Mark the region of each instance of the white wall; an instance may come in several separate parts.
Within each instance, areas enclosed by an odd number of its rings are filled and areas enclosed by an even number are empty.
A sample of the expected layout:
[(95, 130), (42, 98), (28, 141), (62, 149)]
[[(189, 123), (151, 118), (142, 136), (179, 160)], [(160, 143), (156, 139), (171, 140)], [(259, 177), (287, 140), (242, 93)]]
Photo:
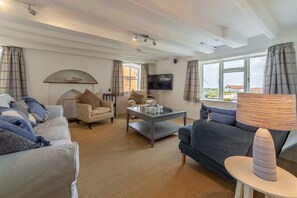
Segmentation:
[(56, 104), (57, 101), (62, 94), (71, 89), (75, 89), (82, 92), (87, 88), (92, 90), (92, 85), (72, 84), (55, 84), (43, 83), (44, 79), (53, 73), (62, 70), (69, 69), (73, 69), (82, 70), (92, 75), (98, 82), (98, 84), (94, 85), (94, 92), (106, 92), (111, 87), (111, 83), (112, 69), (113, 61), (112, 60), (73, 55), (39, 50), (29, 49), (24, 49), (24, 55), (26, 66), (27, 78), (28, 94), (41, 102), (45, 104)]
[[(68, 90), (75, 89), (83, 93), (86, 88), (92, 91), (93, 85), (77, 84), (65, 84), (43, 83), (45, 78), (57, 71), (69, 69), (75, 69), (84, 71), (90, 74), (97, 80), (98, 84), (94, 85), (94, 92), (107, 93), (108, 89), (112, 87), (112, 80), (113, 60), (83, 56), (72, 55), (70, 54), (47, 51), (24, 48), (24, 55), (26, 66), (27, 78), (28, 94), (44, 104), (56, 104), (57, 100)], [(126, 94), (117, 98), (117, 114), (126, 113), (127, 102), (130, 94)], [(155, 65), (150, 65), (150, 71), (155, 72)]]

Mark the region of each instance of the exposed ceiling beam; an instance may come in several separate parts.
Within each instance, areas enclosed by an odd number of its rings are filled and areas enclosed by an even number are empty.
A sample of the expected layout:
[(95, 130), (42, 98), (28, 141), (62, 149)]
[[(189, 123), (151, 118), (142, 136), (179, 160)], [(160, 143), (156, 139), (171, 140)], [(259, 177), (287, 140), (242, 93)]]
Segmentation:
[(267, 10), (263, 4), (262, 1), (256, 0), (233, 0), (245, 13), (248, 16), (254, 20), (259, 26), (262, 29), (265, 36), (270, 39), (276, 39), (280, 31), (279, 25), (277, 23), (273, 18), (269, 12)]
[[(231, 47), (234, 48), (242, 47), (247, 45), (247, 39), (242, 36), (237, 36), (234, 39), (233, 36), (234, 34), (226, 36), (224, 34), (224, 30), (225, 28), (212, 23), (210, 23), (204, 20), (199, 20), (198, 21), (196, 17), (185, 17), (177, 14), (180, 12), (175, 12), (174, 14), (157, 5), (146, 0), (142, 1), (136, 0), (128, 0), (131, 2), (141, 7), (151, 11), (167, 19), (177, 23), (185, 24), (190, 27), (197, 30), (197, 31), (202, 32), (206, 35), (211, 37), (215, 40), (218, 40), (226, 45)], [(239, 39), (240, 37), (244, 39), (241, 40)]]

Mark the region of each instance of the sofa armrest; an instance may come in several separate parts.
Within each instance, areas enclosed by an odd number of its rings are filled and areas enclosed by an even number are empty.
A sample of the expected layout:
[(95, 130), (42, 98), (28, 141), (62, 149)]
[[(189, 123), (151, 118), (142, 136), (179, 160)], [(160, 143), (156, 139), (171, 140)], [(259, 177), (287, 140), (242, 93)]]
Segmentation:
[(157, 104), (157, 101), (153, 99), (146, 99), (145, 102), (145, 104), (153, 105)]
[(111, 112), (113, 112), (113, 102), (112, 101), (100, 100), (100, 106), (105, 107), (107, 107), (111, 109)]
[(47, 118), (51, 119), (56, 117), (60, 117), (63, 116), (64, 111), (63, 110), (63, 106), (61, 105), (50, 105), (46, 106), (46, 108), (49, 112), (49, 117)]
[(91, 118), (92, 106), (88, 104), (78, 103), (76, 103), (77, 118), (80, 120), (86, 121), (87, 119)]
[(15, 153), (0, 156), (0, 197), (56, 197), (56, 195), (60, 195), (62, 197), (71, 197), (75, 196), (76, 182), (79, 169), (79, 159), (78, 144), (72, 142), (59, 140), (61, 141), (53, 141), (51, 146)]
[(128, 107), (132, 107), (136, 106), (136, 104), (135, 100), (128, 100)]

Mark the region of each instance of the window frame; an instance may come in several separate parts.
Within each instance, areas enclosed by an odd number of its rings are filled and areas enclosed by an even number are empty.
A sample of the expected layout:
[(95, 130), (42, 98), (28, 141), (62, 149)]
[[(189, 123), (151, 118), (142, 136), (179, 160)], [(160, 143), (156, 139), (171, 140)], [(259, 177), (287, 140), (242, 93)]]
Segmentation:
[[(137, 78), (137, 90), (141, 89), (140, 88), (141, 72), (141, 65), (136, 63), (123, 63), (123, 70), (125, 66), (126, 67), (129, 67), (129, 91), (124, 91), (125, 94), (129, 94), (132, 91), (131, 86), (131, 68), (135, 69), (139, 72), (136, 73), (138, 73)], [(125, 80), (125, 75), (123, 74), (124, 82)]]
[[(249, 92), (250, 88), (250, 59), (260, 57), (266, 57), (267, 55), (267, 51), (263, 51), (258, 53), (253, 54), (249, 54), (241, 56), (218, 59), (208, 61), (204, 61), (200, 62), (201, 77), (201, 89), (200, 91), (202, 94), (204, 89), (204, 66), (207, 65), (212, 64), (219, 63), (219, 80), (218, 78), (219, 84), (219, 99), (205, 98), (203, 94), (201, 98), (203, 100), (218, 101), (230, 102), (230, 101), (224, 101), (224, 74), (227, 73), (243, 72), (244, 78), (244, 82), (243, 84), (244, 88), (244, 92)], [(245, 61), (243, 67), (229, 68), (224, 69), (224, 62), (236, 61), (237, 60), (241, 60)], [(235, 102), (236, 101), (232, 101), (231, 102)]]

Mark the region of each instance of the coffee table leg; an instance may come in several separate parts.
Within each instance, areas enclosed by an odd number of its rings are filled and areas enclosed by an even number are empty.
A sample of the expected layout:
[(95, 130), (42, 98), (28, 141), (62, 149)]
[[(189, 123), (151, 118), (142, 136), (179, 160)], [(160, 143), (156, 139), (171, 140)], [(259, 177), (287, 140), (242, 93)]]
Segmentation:
[(155, 123), (156, 122), (152, 121), (151, 126), (151, 147), (154, 147), (154, 139), (155, 127)]

